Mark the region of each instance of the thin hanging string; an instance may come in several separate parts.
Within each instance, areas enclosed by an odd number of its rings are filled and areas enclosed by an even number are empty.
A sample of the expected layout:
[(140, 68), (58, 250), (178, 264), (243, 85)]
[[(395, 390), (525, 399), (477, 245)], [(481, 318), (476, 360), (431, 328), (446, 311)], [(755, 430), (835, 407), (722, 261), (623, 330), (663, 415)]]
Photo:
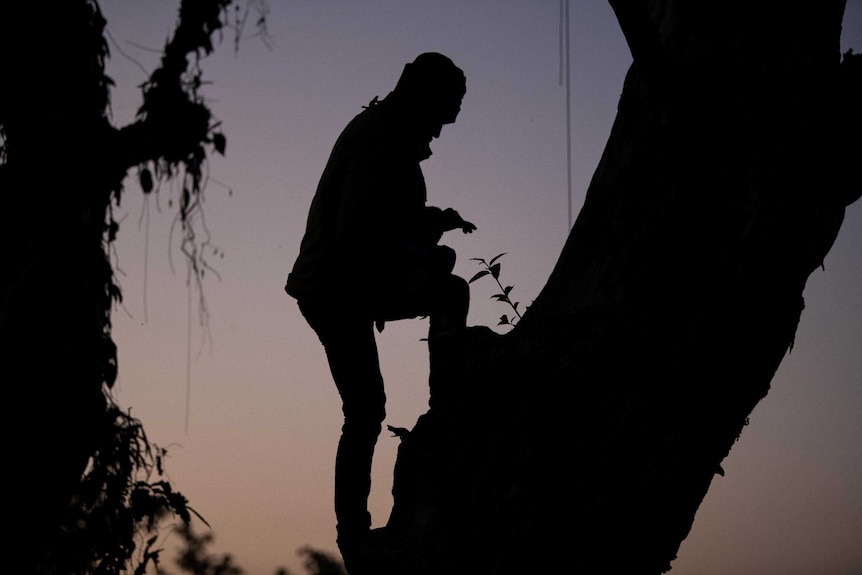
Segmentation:
[(565, 74), (565, 69), (564, 65), (565, 55), (564, 46), (565, 30), (564, 25), (566, 10), (565, 4), (567, 0), (560, 0), (559, 5), (559, 26), (558, 33), (559, 59), (558, 84), (561, 88), (564, 82)]
[(560, 0), (559, 43), (560, 48), (559, 61), (559, 77), (558, 82), (561, 86), (565, 81), (566, 113), (566, 154), (567, 176), (568, 221), (569, 231), (573, 224), (572, 193), (571, 139), (571, 101), (570, 78), (570, 44), (569, 21), (569, 0)]
[(144, 210), (143, 214), (144, 218), (145, 237), (144, 246), (143, 283), (143, 311), (144, 323), (148, 324), (148, 265), (149, 257), (150, 235), (150, 196), (149, 194), (144, 197)]
[(192, 275), (191, 264), (188, 262), (187, 279), (187, 342), (186, 365), (186, 394), (185, 417), (185, 433), (187, 436), (189, 429), (191, 389), (191, 365), (192, 355), (191, 351), (192, 341), (192, 306), (193, 302), (192, 295), (193, 288), (191, 279)]

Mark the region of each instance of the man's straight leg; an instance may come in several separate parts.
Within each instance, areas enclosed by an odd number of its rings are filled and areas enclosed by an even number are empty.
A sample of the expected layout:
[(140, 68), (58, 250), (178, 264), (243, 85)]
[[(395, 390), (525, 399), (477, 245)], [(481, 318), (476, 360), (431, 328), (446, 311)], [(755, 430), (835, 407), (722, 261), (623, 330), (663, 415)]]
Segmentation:
[(311, 309), (304, 305), (303, 313), (318, 335), (325, 349), (333, 379), (341, 397), (344, 421), (336, 455), (335, 474), (335, 501), (339, 546), (349, 545), (369, 532), (371, 519), (367, 509), (367, 501), (370, 490), (373, 453), (385, 414), (385, 395), (372, 321), (346, 313), (335, 313), (321, 308)]

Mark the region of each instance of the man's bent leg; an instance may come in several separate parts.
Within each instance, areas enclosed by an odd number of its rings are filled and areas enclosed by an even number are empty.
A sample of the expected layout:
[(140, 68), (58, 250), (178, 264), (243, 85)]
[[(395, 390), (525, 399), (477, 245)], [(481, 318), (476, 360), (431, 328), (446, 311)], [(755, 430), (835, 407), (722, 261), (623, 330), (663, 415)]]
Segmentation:
[(450, 275), (440, 282), (430, 317), (428, 339), (429, 358), (431, 367), (429, 381), (430, 394), (429, 405), (433, 407), (437, 405), (458, 388), (454, 378), (463, 365), (465, 359), (464, 352), (467, 314), (469, 306), (469, 286), (464, 279), (454, 275)]
[(469, 306), (470, 295), (468, 283), (461, 277), (454, 275), (448, 275), (440, 281), (432, 295), (429, 331), (429, 338), (441, 335), (451, 335), (461, 333), (465, 329)]

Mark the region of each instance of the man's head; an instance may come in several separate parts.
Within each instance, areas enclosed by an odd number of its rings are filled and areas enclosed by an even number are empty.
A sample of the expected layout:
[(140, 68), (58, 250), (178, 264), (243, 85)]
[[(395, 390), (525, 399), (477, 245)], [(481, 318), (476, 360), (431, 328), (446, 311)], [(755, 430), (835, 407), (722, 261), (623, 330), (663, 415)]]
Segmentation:
[(434, 136), (438, 136), (443, 125), (454, 122), (460, 110), (461, 102), (466, 91), (466, 79), (463, 71), (454, 64), (450, 58), (438, 53), (430, 52), (421, 54), (411, 63), (406, 64), (393, 93), (409, 105), (414, 112), (422, 114), (421, 123), (427, 125)]

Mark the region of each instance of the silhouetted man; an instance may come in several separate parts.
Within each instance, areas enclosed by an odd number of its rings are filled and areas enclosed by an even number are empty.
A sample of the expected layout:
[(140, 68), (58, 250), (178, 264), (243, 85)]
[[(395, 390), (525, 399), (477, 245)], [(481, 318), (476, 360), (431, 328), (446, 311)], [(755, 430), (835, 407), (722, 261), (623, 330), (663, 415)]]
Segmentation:
[(312, 201), (300, 252), (287, 281), (285, 291), (298, 300), (298, 307), (323, 344), (335, 384), (341, 396), (344, 421), (335, 464), (335, 506), (339, 547), (347, 563), (370, 531), (371, 519), (367, 509), (373, 452), (385, 415), (385, 393), (377, 355), (374, 325), (381, 329), (385, 321), (424, 316), (430, 317), (429, 345), (464, 331), (469, 302), (469, 285), (453, 273), (455, 251), (437, 244), (444, 232), (460, 228), (466, 234), (476, 229), (454, 210), (426, 206), (426, 189), (420, 163), (431, 155), (430, 142), (440, 135), (443, 125), (455, 122), (466, 90), (465, 75), (450, 59), (438, 53), (425, 53), (406, 65), (394, 90), (381, 101), (376, 98), (346, 126), (335, 144)]

